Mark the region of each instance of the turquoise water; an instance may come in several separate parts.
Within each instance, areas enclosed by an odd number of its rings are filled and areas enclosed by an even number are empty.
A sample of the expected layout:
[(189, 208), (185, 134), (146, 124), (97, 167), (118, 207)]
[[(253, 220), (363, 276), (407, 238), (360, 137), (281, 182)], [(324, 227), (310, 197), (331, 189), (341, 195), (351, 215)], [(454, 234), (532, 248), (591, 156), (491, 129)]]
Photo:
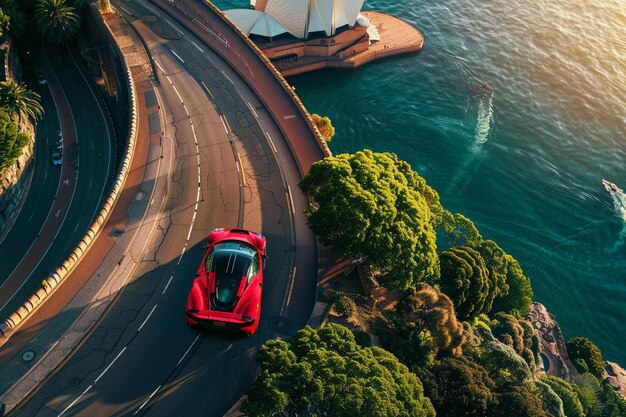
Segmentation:
[[(444, 206), (472, 218), (485, 238), (493, 239), (519, 260), (526, 274), (531, 277), (536, 300), (545, 304), (558, 320), (567, 338), (579, 335), (591, 338), (601, 349), (605, 357), (626, 364), (626, 240), (626, 214), (602, 187), (602, 177), (626, 189), (626, 3), (622, 0), (521, 0), (516, 2), (468, 0), (416, 1), (368, 0), (364, 8), (390, 13), (419, 27), (425, 35), (425, 48), (418, 54), (389, 59), (351, 71), (325, 71), (289, 78), (309, 111), (329, 115), (337, 131), (330, 147), (334, 153), (353, 152), (364, 148), (394, 152), (407, 161), (439, 192)], [(494, 96), (470, 93), (470, 86), (486, 82), (495, 90)], [(246, 7), (246, 0), (228, 1), (217, 1), (221, 8)]]

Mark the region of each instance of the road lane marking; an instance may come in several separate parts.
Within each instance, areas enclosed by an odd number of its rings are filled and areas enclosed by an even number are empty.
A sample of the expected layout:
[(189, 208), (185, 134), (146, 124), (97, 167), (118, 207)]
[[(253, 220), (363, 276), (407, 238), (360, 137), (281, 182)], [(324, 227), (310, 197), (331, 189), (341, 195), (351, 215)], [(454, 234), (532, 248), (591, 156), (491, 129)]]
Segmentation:
[(170, 50), (175, 57), (182, 63), (184, 64), (185, 62), (176, 52), (170, 49)]
[(161, 71), (162, 72), (165, 74), (166, 73), (162, 66), (159, 63), (159, 62), (154, 59), (154, 56), (153, 59), (155, 63)]
[(295, 216), (294, 205), (291, 190), (289, 185), (288, 184), (287, 188), (290, 205), (291, 211)]
[(277, 154), (277, 150), (271, 138), (270, 134), (266, 131), (265, 130), (265, 134), (267, 138), (274, 153)]
[(138, 332), (140, 332), (151, 316), (155, 310), (158, 305), (159, 304), (155, 304), (153, 308), (152, 309), (149, 314), (143, 322), (137, 331)]
[(225, 131), (228, 136), (229, 132), (229, 131), (226, 124), (225, 120), (225, 116), (221, 115), (220, 116), (220, 120), (221, 120), (224, 127)]
[(173, 274), (169, 279), (162, 293), (162, 296), (166, 292), (174, 276)]
[(204, 82), (205, 81), (201, 81), (202, 84), (205, 89), (209, 94), (212, 97), (210, 98), (214, 98), (213, 94), (211, 92)]
[(221, 71), (225, 78), (229, 80), (227, 81), (231, 81), (230, 82), (234, 87), (234, 83), (232, 79), (222, 70), (223, 71)]
[(137, 409), (133, 415), (137, 415), (139, 412), (150, 400), (158, 391), (161, 387), (161, 385), (160, 384), (148, 398), (139, 408), (138, 411)]
[(109, 369), (123, 353), (126, 350), (127, 346), (125, 346), (112, 361), (106, 368), (96, 379), (94, 382), (94, 386), (100, 379)]
[(74, 230), (74, 232), (76, 232), (80, 224), (77, 224)]
[(237, 152), (238, 162), (241, 167), (241, 174), (244, 187), (245, 186), (247, 186), (245, 171), (241, 158), (240, 154), (238, 153)]
[(192, 44), (202, 53), (204, 53), (204, 50), (197, 45), (194, 41), (191, 41)]
[(28, 221), (30, 223), (34, 215), (34, 211), (29, 218)]
[(258, 120), (258, 116), (256, 112), (250, 103), (246, 103), (249, 108), (253, 114), (256, 119)]
[[(183, 105), (184, 108), (184, 104), (183, 100), (176, 87), (172, 84), (172, 87), (176, 93), (179, 99)], [(186, 109), (185, 107), (185, 111), (187, 111)], [(188, 111), (187, 114), (189, 114)]]
[(68, 410), (86, 394), (93, 386), (94, 385), (89, 385), (78, 398), (77, 398), (67, 407), (57, 416), (60, 417)]
[(183, 361), (194, 345), (197, 341), (200, 336), (200, 333), (199, 333), (194, 340), (185, 353), (178, 362), (176, 366), (177, 367), (179, 366), (182, 361)]
[(129, 11), (123, 7), (120, 7), (120, 9), (124, 11), (126, 13), (131, 16), (133, 16), (133, 14)]

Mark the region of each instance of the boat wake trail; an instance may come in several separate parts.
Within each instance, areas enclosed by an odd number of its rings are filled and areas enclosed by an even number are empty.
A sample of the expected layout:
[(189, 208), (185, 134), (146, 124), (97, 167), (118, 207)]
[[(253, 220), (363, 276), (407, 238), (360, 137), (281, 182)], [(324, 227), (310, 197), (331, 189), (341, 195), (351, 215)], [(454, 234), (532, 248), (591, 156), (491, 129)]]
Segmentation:
[(614, 252), (623, 247), (626, 242), (626, 193), (615, 184), (603, 179), (602, 182), (606, 190), (610, 195), (613, 201), (615, 213), (619, 216), (622, 221), (622, 228), (619, 234), (619, 237), (613, 247)]
[(488, 141), (490, 135), (493, 118), (493, 94), (481, 94), (478, 96), (478, 106), (477, 121), (475, 131), (475, 139), (476, 143), (484, 143)]

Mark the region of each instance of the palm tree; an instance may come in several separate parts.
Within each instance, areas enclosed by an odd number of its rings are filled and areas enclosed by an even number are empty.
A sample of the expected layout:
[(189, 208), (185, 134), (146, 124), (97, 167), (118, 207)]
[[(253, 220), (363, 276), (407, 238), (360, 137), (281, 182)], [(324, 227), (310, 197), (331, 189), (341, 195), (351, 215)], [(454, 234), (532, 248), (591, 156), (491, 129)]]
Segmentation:
[(43, 35), (54, 42), (60, 43), (73, 37), (78, 31), (80, 24), (75, 8), (67, 4), (67, 0), (39, 0), (36, 6), (36, 20)]
[(41, 98), (38, 94), (27, 89), (24, 83), (19, 83), (12, 80), (0, 82), (0, 107), (3, 108), (14, 117), (17, 116), (18, 121), (31, 117), (35, 122), (42, 117), (44, 111), (40, 102)]

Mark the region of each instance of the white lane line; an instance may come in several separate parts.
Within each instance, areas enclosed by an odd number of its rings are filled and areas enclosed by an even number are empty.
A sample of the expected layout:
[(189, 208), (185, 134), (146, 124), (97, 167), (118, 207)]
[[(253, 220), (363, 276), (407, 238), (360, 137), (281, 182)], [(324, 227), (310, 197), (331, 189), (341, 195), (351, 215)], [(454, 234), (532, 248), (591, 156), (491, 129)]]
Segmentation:
[(160, 384), (148, 398), (139, 408), (138, 411), (137, 409), (133, 415), (137, 415), (140, 411), (150, 400), (158, 391), (161, 387), (161, 385)]
[(228, 136), (229, 132), (225, 122), (224, 116), (220, 115), (220, 118), (224, 127), (226, 133)]
[(123, 7), (120, 7), (120, 9), (124, 11), (126, 13), (131, 16), (133, 16), (133, 14), (129, 11)]
[(258, 116), (256, 112), (250, 103), (246, 103), (249, 108), (253, 114), (256, 119), (258, 119)]
[(94, 385), (89, 385), (78, 398), (77, 398), (67, 407), (57, 416), (60, 417), (68, 410), (86, 394), (93, 386)]
[(232, 83), (234, 87), (234, 83), (232, 79), (222, 70), (223, 71), (221, 71), (225, 78), (229, 80), (227, 81), (230, 81), (231, 85)]
[[(176, 93), (178, 97), (181, 102), (182, 104), (183, 102), (183, 108), (184, 106), (184, 102), (176, 87), (172, 84), (172, 87)], [(186, 112), (186, 107), (185, 110)]]
[(204, 82), (205, 81), (201, 81), (202, 84), (205, 89), (209, 94), (212, 97), (210, 98), (214, 98), (213, 94), (211, 92)]
[(174, 276), (173, 274), (169, 279), (162, 293), (162, 296), (166, 292)]
[(89, 188), (91, 188), (92, 187), (93, 179), (92, 177), (90, 180)]
[(290, 283), (288, 291), (288, 294), (285, 306), (289, 306), (292, 294), (295, 278), (297, 267), (294, 265), (293, 271), (291, 277)]
[(155, 63), (159, 68), (161, 71), (161, 72), (165, 73), (165, 71), (161, 65), (160, 65), (158, 61), (154, 60), (154, 56), (153, 59)]
[(183, 248), (181, 252), (180, 256), (177, 262), (177, 266), (179, 266), (185, 252), (186, 243), (184, 248), (183, 246)]
[(138, 332), (140, 332), (151, 316), (155, 310), (158, 305), (159, 304), (155, 304), (155, 306), (154, 306), (149, 314), (143, 322), (137, 331)]
[(77, 224), (74, 230), (74, 232), (76, 232), (80, 224)]
[(196, 209), (197, 211), (197, 207), (200, 200), (200, 187), (198, 187), (196, 199)]
[(170, 50), (174, 56), (184, 64), (185, 62), (175, 51), (171, 50)]
[(31, 221), (34, 215), (34, 211), (29, 218), (28, 221), (28, 222), (32, 222)]
[(202, 53), (204, 53), (204, 50), (197, 45), (194, 41), (191, 41), (192, 44)]
[(287, 187), (289, 200), (290, 202), (291, 210), (294, 215), (295, 215), (294, 206), (291, 190), (289, 184)]
[(271, 138), (270, 134), (266, 131), (265, 130), (265, 134), (269, 142), (271, 147), (275, 154), (277, 154), (277, 150)]
[(126, 349), (128, 347), (124, 347), (112, 361), (100, 375), (95, 379), (94, 384), (96, 384), (101, 378), (109, 369), (123, 353)]
[(183, 356), (182, 357), (178, 362), (176, 366), (178, 367), (180, 364), (184, 359), (192, 348), (200, 336), (200, 334), (198, 334)]

